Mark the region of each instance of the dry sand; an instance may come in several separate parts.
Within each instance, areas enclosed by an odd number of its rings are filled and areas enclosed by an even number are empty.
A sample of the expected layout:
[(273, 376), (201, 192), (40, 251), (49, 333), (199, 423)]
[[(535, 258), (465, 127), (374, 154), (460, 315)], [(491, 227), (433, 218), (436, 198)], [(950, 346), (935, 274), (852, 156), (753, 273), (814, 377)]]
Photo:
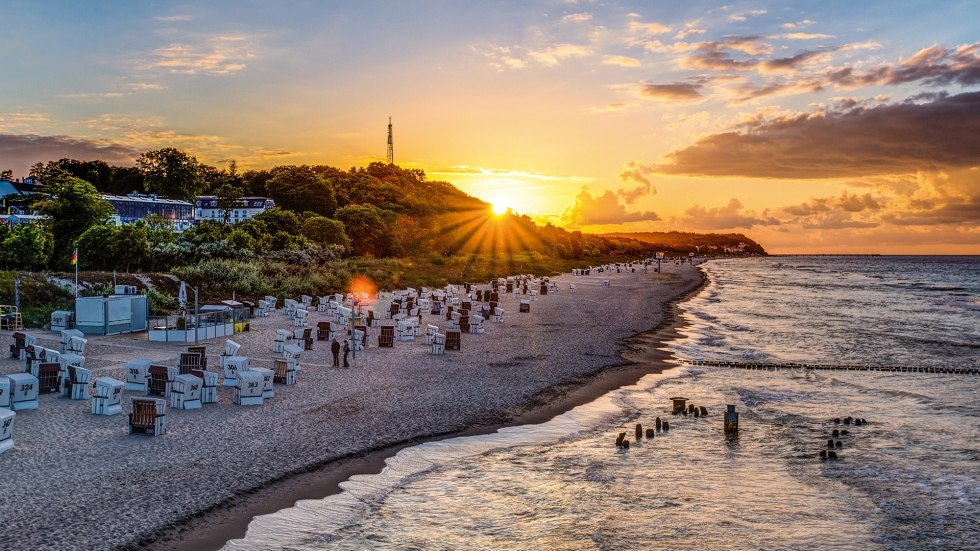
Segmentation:
[[(126, 429), (130, 399), (142, 393), (124, 391), (122, 416), (91, 416), (88, 401), (74, 401), (54, 395), (40, 396), (40, 409), (17, 412), (14, 429), (15, 448), (0, 456), (0, 541), (7, 550), (140, 548), (154, 541), (154, 548), (208, 549), (243, 533), (249, 517), (290, 505), (298, 499), (327, 495), (352, 473), (379, 471), (382, 460), (403, 446), (451, 434), (487, 432), (505, 424), (542, 420), (643, 375), (638, 369), (624, 367), (620, 354), (630, 336), (665, 325), (669, 303), (697, 289), (703, 280), (695, 267), (664, 264), (664, 274), (622, 273), (553, 277), (560, 291), (533, 301), (530, 314), (517, 313), (517, 298), (508, 294), (501, 302), (506, 311), (502, 324), (485, 323), (486, 334), (463, 334), (461, 350), (434, 357), (422, 337), (384, 349), (376, 347), (378, 328), (369, 330), (369, 344), (348, 369), (330, 367), (329, 342), (319, 341), (302, 358), (298, 385), (276, 385), (276, 396), (261, 406), (234, 406), (231, 388), (219, 388), (219, 403), (195, 410), (168, 409), (168, 433), (163, 437), (129, 436)], [(89, 338), (85, 363), (94, 375), (124, 379), (124, 364), (138, 356), (174, 366), (180, 345), (148, 342), (145, 334)], [(234, 336), (254, 365), (271, 367), (274, 329), (293, 327), (281, 311), (252, 321), (252, 331)], [(216, 370), (224, 339), (208, 343), (209, 368)], [(58, 349), (58, 333), (31, 331), (45, 347)], [(0, 374), (20, 372), (23, 361), (0, 360)], [(422, 321), (446, 329), (446, 319), (425, 314)], [(311, 312), (310, 325), (326, 318), (324, 313)], [(6, 331), (0, 338), (4, 352), (12, 340)]]

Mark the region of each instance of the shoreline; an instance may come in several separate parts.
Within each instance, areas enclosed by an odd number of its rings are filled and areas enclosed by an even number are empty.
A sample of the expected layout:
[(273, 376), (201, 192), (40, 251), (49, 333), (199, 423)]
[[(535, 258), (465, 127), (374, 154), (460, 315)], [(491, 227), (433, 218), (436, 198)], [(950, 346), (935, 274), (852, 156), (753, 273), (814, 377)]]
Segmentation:
[[(380, 473), (388, 459), (403, 449), (424, 443), (460, 437), (490, 434), (506, 427), (543, 423), (580, 405), (589, 403), (615, 389), (635, 384), (646, 375), (662, 373), (679, 365), (667, 362), (672, 356), (665, 348), (666, 343), (681, 336), (680, 330), (688, 324), (679, 314), (680, 304), (699, 294), (708, 282), (702, 271), (701, 284), (689, 291), (663, 304), (663, 320), (658, 326), (635, 334), (621, 341), (620, 355), (621, 363), (604, 366), (594, 373), (544, 389), (523, 405), (506, 422), (471, 425), (463, 430), (417, 438), (393, 445), (357, 453), (327, 462), (311, 471), (287, 475), (251, 492), (233, 498), (209, 510), (198, 512), (177, 527), (167, 529), (153, 540), (142, 544), (139, 548), (151, 551), (196, 551), (221, 549), (228, 541), (244, 537), (251, 522), (256, 516), (268, 514), (293, 506), (300, 500), (325, 498), (342, 492), (340, 484), (355, 475)], [(643, 364), (631, 362), (622, 357), (632, 348), (635, 341), (644, 337), (652, 339)]]
[[(243, 533), (252, 517), (291, 506), (299, 499), (322, 497), (353, 474), (380, 471), (386, 457), (406, 447), (428, 441), (488, 432), (504, 426), (540, 422), (669, 365), (652, 361), (647, 353), (664, 340), (678, 303), (700, 289), (706, 278), (696, 267), (667, 264), (662, 274), (612, 270), (592, 277), (567, 274), (551, 277), (563, 291), (530, 298), (530, 313), (518, 313), (519, 293), (501, 295), (504, 319), (485, 326), (485, 334), (462, 334), (462, 349), (434, 356), (424, 341), (403, 339), (393, 348), (377, 347), (380, 328), (369, 328), (369, 348), (353, 357), (351, 369), (333, 368), (329, 343), (319, 341), (301, 357), (302, 372), (296, 385), (276, 385), (274, 398), (257, 407), (235, 405), (233, 389), (219, 384), (218, 403), (195, 409), (167, 408), (167, 434), (161, 437), (129, 436), (126, 426), (132, 399), (146, 394), (140, 390), (122, 390), (122, 416), (92, 416), (88, 403), (52, 395), (40, 396), (40, 409), (17, 412), (13, 449), (0, 456), (0, 468), (8, 473), (0, 513), (14, 550), (177, 548), (195, 532), (220, 534), (207, 545), (215, 548)], [(136, 358), (171, 367), (184, 347), (179, 343), (148, 342), (146, 333), (89, 337), (84, 365), (96, 377), (127, 378), (127, 363)], [(232, 336), (255, 367), (270, 367), (278, 355), (271, 345), (278, 329), (294, 326), (292, 319), (279, 311), (253, 320), (249, 331)], [(217, 368), (223, 340), (213, 339), (207, 343), (209, 363)], [(42, 347), (58, 348), (59, 333), (33, 332)], [(23, 361), (0, 359), (0, 375), (23, 371)], [(446, 328), (446, 316), (423, 313), (422, 322)], [(67, 471), (75, 473), (72, 484), (49, 484)], [(324, 312), (310, 312), (310, 327), (329, 316)], [(52, 529), (43, 520), (52, 518), (66, 519)], [(648, 367), (641, 371), (629, 366), (637, 360)], [(4, 347), (10, 337), (0, 332)]]

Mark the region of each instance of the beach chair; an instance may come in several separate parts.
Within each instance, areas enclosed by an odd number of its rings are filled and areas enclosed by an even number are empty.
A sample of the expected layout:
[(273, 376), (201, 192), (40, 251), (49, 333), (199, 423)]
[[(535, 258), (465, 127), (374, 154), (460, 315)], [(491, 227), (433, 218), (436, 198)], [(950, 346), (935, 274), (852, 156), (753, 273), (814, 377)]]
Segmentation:
[(69, 365), (67, 368), (67, 377), (64, 382), (63, 396), (73, 400), (87, 400), (89, 397), (88, 388), (92, 373), (90, 370), (80, 367)]
[(308, 310), (300, 308), (296, 310), (293, 316), (294, 326), (297, 327), (306, 327), (309, 313)]
[(84, 339), (84, 335), (81, 331), (74, 329), (70, 329), (66, 330), (60, 330), (60, 352), (65, 353), (69, 352), (69, 342), (72, 337), (78, 337)]
[(274, 359), (274, 373), (273, 382), (279, 384), (292, 385), (296, 383), (296, 378), (297, 372), (294, 366), (288, 361), (284, 359)]
[(301, 295), (301, 301), (304, 307), (304, 308), (309, 309), (309, 308), (312, 304), (312, 297), (307, 295)]
[(14, 442), (12, 438), (13, 424), (16, 414), (14, 411), (0, 406), (0, 454), (14, 448)]
[(275, 372), (271, 369), (260, 367), (250, 368), (250, 372), (258, 373), (262, 376), (263, 390), (262, 395), (263, 399), (269, 399), (274, 397), (274, 380)]
[(116, 379), (107, 377), (98, 377), (95, 382), (95, 394), (91, 400), (91, 410), (92, 414), (109, 416), (122, 413), (121, 400), (121, 394), (125, 383)]
[(390, 325), (380, 326), (380, 333), (378, 339), (378, 346), (391, 348), (393, 346), (395, 335), (395, 327)]
[(327, 307), (329, 300), (326, 296), (319, 296), (317, 304), (317, 312), (327, 312)]
[(125, 368), (126, 372), (126, 380), (125, 389), (134, 391), (146, 392), (147, 380), (147, 369), (152, 364), (152, 360), (140, 358), (135, 358), (127, 363)]
[(321, 321), (317, 323), (317, 339), (322, 341), (326, 340), (330, 340), (332, 337), (332, 327), (331, 322), (327, 321)]
[(426, 329), (426, 344), (431, 345), (433, 341), (433, 337), (438, 333), (438, 327), (435, 325), (427, 324)]
[(417, 326), (417, 318), (404, 318), (406, 319), (399, 320), (396, 325), (396, 331), (399, 341), (405, 341), (414, 340), (415, 334), (415, 329)]
[(166, 421), (166, 413), (167, 403), (164, 399), (134, 397), (132, 400), (133, 412), (129, 414), (129, 434), (138, 434), (160, 436), (165, 435), (167, 426)]
[(14, 373), (6, 376), (10, 385), (10, 392), (9, 401), (10, 409), (17, 411), (31, 409), (38, 409), (39, 383), (39, 379), (35, 376), (29, 373)]
[(459, 351), (461, 348), (461, 335), (460, 331), (455, 331), (451, 330), (446, 332), (445, 349), (450, 350), (454, 350)]
[(147, 370), (147, 383), (146, 394), (149, 396), (157, 396), (168, 397), (170, 390), (170, 378), (167, 366), (155, 365), (150, 365)]
[(262, 405), (263, 401), (264, 388), (263, 375), (260, 373), (252, 371), (240, 371), (234, 389), (234, 402), (239, 405)]
[(442, 355), (445, 353), (446, 335), (438, 333), (433, 335), (431, 345), (431, 354), (436, 355)]
[(214, 372), (201, 370), (194, 370), (190, 373), (202, 380), (201, 404), (218, 403), (217, 389), (218, 381), (218, 374)]
[(276, 353), (282, 353), (286, 340), (291, 340), (294, 336), (293, 331), (286, 329), (277, 329), (272, 348), (272, 351)]
[(485, 332), (484, 324), (485, 318), (478, 314), (472, 314), (469, 318), (469, 332), (472, 333), (481, 334)]
[(258, 306), (255, 312), (255, 317), (263, 317), (268, 316), (269, 312), (269, 302), (265, 300), (258, 300)]
[(10, 402), (11, 396), (11, 383), (9, 379), (4, 376), (0, 376), (0, 408), (10, 408), (11, 406)]
[(191, 353), (185, 352), (180, 354), (178, 362), (179, 374), (188, 374), (193, 370), (198, 370), (202, 369), (201, 362), (201, 355), (198, 353)]
[(441, 315), (441, 311), (443, 306), (443, 303), (439, 301), (434, 300), (431, 302), (430, 313), (432, 315), (437, 315), (435, 316)]
[(39, 394), (47, 394), (60, 392), (62, 388), (62, 372), (60, 363), (40, 363), (37, 370), (38, 388)]
[(503, 318), (504, 310), (499, 307), (495, 307), (492, 314), (490, 319), (492, 323), (501, 323)]
[(602, 286), (605, 287), (609, 287), (610, 285), (610, 284), (609, 280), (602, 280)]
[(26, 334), (18, 331), (11, 334), (14, 341), (9, 348), (9, 359), (24, 360), (23, 355), (27, 345), (26, 342)]
[(352, 330), (351, 345), (351, 350), (356, 352), (363, 350), (364, 346), (366, 346), (366, 326), (357, 326)]
[(171, 384), (170, 403), (170, 407), (181, 409), (197, 409), (202, 407), (202, 400), (203, 380), (189, 373), (177, 375)]
[(450, 312), (449, 319), (449, 329), (457, 331), (460, 329), (460, 321), (462, 317), (461, 312), (455, 311)]
[(230, 356), (225, 358), (222, 368), (224, 377), (223, 386), (229, 386), (233, 387), (237, 385), (237, 380), (241, 373), (249, 370), (249, 358), (244, 356)]
[[(470, 325), (471, 317), (468, 310), (462, 312), (458, 322), (458, 330), (463, 333), (470, 333)], [(463, 316), (463, 312), (468, 312)]]
[(569, 292), (574, 294), (576, 287), (574, 283), (570, 283), (569, 286)]
[(305, 327), (302, 332), (302, 339), (303, 345), (305, 350), (312, 350), (314, 342), (312, 331), (313, 333), (313, 328), (309, 327)]
[(367, 325), (371, 327), (377, 327), (380, 321), (375, 315), (375, 311), (372, 309), (367, 310)]
[(194, 346), (189, 346), (185, 347), (185, 353), (196, 353), (200, 355), (200, 370), (207, 370), (207, 364), (206, 345), (196, 345)]
[(520, 301), (519, 306), (519, 312), (524, 313), (529, 313), (530, 311), (530, 301), (526, 299), (524, 299)]

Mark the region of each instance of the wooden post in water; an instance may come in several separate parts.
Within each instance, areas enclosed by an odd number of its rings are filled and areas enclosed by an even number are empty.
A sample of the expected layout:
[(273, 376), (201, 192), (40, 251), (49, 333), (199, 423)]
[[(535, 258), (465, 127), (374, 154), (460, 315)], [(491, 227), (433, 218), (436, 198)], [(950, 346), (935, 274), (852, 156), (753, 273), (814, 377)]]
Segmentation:
[(727, 410), (724, 417), (724, 434), (738, 434), (738, 414), (735, 410), (735, 405), (727, 405)]

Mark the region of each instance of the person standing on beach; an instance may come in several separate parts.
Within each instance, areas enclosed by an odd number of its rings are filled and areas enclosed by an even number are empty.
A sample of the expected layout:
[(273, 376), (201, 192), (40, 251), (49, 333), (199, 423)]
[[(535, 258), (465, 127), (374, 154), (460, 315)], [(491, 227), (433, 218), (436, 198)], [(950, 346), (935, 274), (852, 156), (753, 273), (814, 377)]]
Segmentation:
[(336, 337), (331, 344), (331, 351), (333, 355), (333, 367), (339, 367), (339, 355), (341, 347), (339, 342)]
[(350, 367), (348, 358), (350, 351), (349, 341), (345, 339), (343, 345), (344, 359), (343, 367)]

